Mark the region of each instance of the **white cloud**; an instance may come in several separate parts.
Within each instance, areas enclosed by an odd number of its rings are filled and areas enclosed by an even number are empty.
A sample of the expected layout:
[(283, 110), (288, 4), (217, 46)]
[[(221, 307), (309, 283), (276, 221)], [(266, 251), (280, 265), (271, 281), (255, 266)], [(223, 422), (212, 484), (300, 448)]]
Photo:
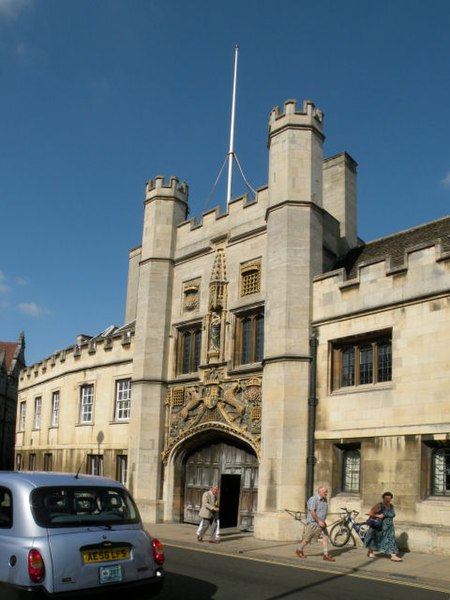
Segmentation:
[(20, 286), (26, 286), (29, 284), (29, 280), (23, 277), (16, 277), (15, 279), (15, 283)]
[(11, 19), (17, 18), (22, 9), (31, 7), (35, 0), (0, 0), (0, 18)]
[(36, 317), (38, 318), (45, 314), (50, 312), (46, 309), (33, 302), (28, 303), (19, 303), (19, 310), (29, 316)]
[(450, 170), (446, 175), (441, 181), (443, 185), (446, 189), (450, 189)]

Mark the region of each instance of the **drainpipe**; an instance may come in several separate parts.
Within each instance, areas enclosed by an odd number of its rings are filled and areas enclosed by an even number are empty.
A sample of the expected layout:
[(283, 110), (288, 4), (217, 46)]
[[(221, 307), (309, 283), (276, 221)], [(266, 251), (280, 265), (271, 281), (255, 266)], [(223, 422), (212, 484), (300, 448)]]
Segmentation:
[(317, 399), (316, 395), (317, 377), (317, 354), (318, 340), (316, 330), (313, 330), (310, 340), (310, 346), (311, 358), (309, 384), (308, 411), (308, 424), (307, 447), (307, 466), (306, 489), (306, 499), (310, 498), (313, 494), (314, 482), (314, 466), (316, 462), (314, 438), (315, 432), (316, 413)]

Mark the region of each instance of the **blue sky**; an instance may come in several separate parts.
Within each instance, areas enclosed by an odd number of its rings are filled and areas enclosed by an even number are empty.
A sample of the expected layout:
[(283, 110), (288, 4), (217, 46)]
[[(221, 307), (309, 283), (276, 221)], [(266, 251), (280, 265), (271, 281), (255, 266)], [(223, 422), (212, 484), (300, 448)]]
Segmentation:
[[(78, 333), (95, 335), (111, 324), (123, 325), (129, 249), (140, 245), (145, 181), (157, 175), (177, 176), (189, 184), (191, 217), (225, 201), (225, 173), (211, 202), (206, 203), (228, 149), (234, 45), (240, 45), (237, 98), (235, 149), (246, 176), (254, 188), (267, 184), (267, 126), (270, 109), (290, 98), (312, 100), (325, 112), (325, 156), (347, 151), (358, 163), (359, 235), (367, 241), (450, 214), (450, 2), (446, 0), (324, 0), (320, 2), (253, 0), (0, 0), (0, 341), (15, 341), (23, 329), (26, 337), (26, 357), (28, 365), (74, 343)], [(233, 196), (242, 194), (246, 188), (236, 173)]]

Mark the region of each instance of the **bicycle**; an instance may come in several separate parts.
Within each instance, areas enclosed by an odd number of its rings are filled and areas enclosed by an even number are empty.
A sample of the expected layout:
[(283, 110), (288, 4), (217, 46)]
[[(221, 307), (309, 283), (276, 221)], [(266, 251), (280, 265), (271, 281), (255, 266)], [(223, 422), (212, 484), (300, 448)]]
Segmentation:
[(359, 514), (359, 512), (355, 510), (350, 511), (345, 507), (341, 509), (343, 512), (339, 521), (332, 525), (329, 533), (331, 544), (336, 547), (342, 547), (347, 544), (351, 537), (353, 539), (353, 531), (355, 532), (359, 539), (363, 542), (369, 528), (366, 521), (361, 522), (357, 522), (356, 518)]

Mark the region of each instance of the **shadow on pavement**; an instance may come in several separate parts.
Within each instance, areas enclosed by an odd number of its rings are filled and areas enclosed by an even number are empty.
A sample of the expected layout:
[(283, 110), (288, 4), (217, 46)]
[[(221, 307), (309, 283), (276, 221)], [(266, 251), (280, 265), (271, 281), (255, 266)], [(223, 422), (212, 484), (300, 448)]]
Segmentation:
[[(216, 585), (203, 580), (174, 573), (166, 572), (164, 587), (158, 596), (158, 600), (172, 600), (175, 598), (181, 598), (184, 600), (212, 600), (218, 589)], [(149, 600), (155, 596), (139, 599), (142, 600)]]

